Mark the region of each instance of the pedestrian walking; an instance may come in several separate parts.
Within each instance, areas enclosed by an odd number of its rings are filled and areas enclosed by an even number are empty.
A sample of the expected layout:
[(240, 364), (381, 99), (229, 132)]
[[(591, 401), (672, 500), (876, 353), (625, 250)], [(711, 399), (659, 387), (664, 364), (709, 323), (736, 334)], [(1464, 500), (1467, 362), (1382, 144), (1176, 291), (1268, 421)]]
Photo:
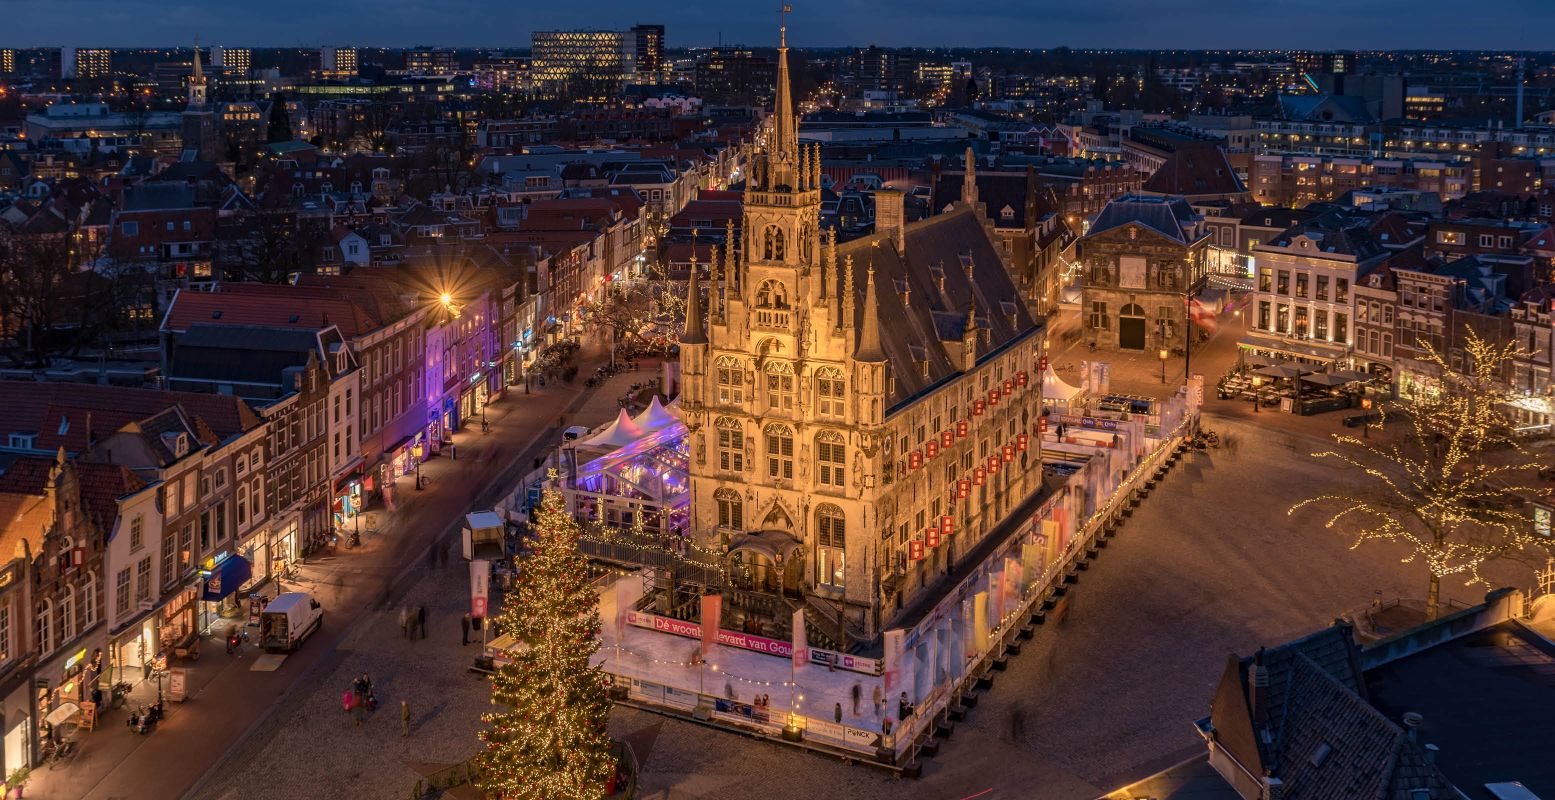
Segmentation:
[(408, 607), (402, 606), (400, 607), (398, 618), (402, 633), (402, 638), (406, 639), (410, 639), (410, 619)]
[(469, 641), (469, 635), (471, 628), (471, 616), (467, 611), (461, 618), (462, 639), (461, 644), (468, 645)]
[(1009, 713), (1009, 721), (1010, 737), (1013, 743), (1019, 743), (1024, 737), (1025, 726), (1024, 713), (1023, 708), (1019, 706), (1014, 706)]
[(911, 708), (907, 694), (905, 691), (900, 694), (898, 708), (898, 718), (905, 721), (911, 712)]
[(883, 694), (880, 685), (876, 684), (873, 688), (872, 693), (872, 700), (874, 708), (874, 712), (877, 716), (881, 713), (881, 709), (883, 700)]
[(856, 717), (859, 713), (859, 708), (862, 696), (862, 690), (860, 682), (856, 681), (851, 687), (852, 712)]
[(408, 737), (410, 728), (411, 714), (408, 701), (402, 699), (401, 704), (402, 728), (402, 737)]
[(834, 720), (838, 723), (842, 722), (843, 711), (840, 702), (835, 704), (834, 711)]
[(451, 460), (457, 460), (457, 445), (451, 442), (450, 441), (450, 446)]
[(426, 619), (426, 610), (424, 604), (417, 607), (416, 618), (416, 638), (425, 639)]
[(731, 683), (732, 682), (726, 679), (724, 690), (727, 699), (732, 700), (736, 700), (736, 695)]

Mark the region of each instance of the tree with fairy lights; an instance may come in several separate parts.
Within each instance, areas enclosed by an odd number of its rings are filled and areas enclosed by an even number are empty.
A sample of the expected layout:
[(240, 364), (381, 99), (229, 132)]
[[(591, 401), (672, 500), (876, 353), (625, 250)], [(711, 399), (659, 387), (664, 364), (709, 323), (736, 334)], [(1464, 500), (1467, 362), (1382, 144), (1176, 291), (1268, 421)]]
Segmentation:
[(487, 748), (478, 757), (478, 785), (487, 796), (507, 800), (600, 800), (615, 769), (607, 726), (610, 705), (603, 672), (589, 663), (598, 646), (596, 635), (600, 626), (597, 596), (590, 583), (586, 561), (576, 547), (582, 529), (565, 511), (562, 498), (555, 489), (546, 489), (535, 518), (537, 536), (532, 555), (525, 562), (515, 592), (494, 624), (518, 643), (492, 679), (492, 703), (501, 708), (483, 717), (490, 727), (479, 734)]
[(1333, 436), (1340, 448), (1312, 454), (1345, 465), (1354, 478), (1352, 491), (1312, 497), (1290, 508), (1291, 515), (1310, 505), (1333, 510), (1324, 527), (1347, 529), (1354, 534), (1352, 549), (1372, 540), (1400, 543), (1409, 548), (1403, 562), (1423, 561), (1428, 569), (1427, 619), (1439, 616), (1441, 579), (1459, 575), (1467, 585), (1487, 582), (1480, 572), (1487, 563), (1548, 551), (1551, 541), (1535, 534), (1525, 510), (1526, 500), (1548, 493), (1533, 483), (1540, 464), (1516, 437), (1504, 410), (1511, 397), (1504, 381), (1518, 352), (1515, 345), (1486, 342), (1470, 329), (1462, 349), (1463, 369), (1455, 370), (1428, 342), (1426, 359), (1440, 380), (1435, 387), (1415, 392), (1408, 402), (1364, 430), (1365, 439), (1347, 433)]

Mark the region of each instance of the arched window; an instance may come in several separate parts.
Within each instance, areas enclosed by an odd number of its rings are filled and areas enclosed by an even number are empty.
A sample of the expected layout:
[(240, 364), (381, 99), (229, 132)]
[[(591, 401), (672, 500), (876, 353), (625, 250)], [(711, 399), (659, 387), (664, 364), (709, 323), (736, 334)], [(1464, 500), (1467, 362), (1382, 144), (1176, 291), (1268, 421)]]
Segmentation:
[(845, 380), (841, 371), (833, 366), (819, 369), (816, 374), (817, 412), (821, 417), (840, 418), (844, 416), (844, 398)]
[(843, 436), (835, 431), (823, 431), (816, 436), (816, 458), (818, 469), (818, 481), (823, 486), (840, 487), (844, 485), (845, 461), (845, 446)]
[(743, 501), (735, 490), (727, 488), (719, 488), (714, 494), (718, 516), (718, 526), (733, 531), (744, 531), (743, 518)]
[(783, 231), (777, 225), (768, 225), (764, 232), (764, 261), (783, 261), (785, 257), (785, 239)]
[(738, 360), (730, 356), (724, 356), (717, 359), (716, 364), (716, 376), (718, 388), (718, 402), (722, 405), (738, 405), (744, 403), (743, 369)]
[(818, 507), (816, 513), (816, 541), (817, 563), (816, 581), (821, 585), (839, 589), (843, 587), (845, 575), (845, 518), (842, 510), (835, 505), (823, 504)]
[(794, 407), (795, 379), (792, 366), (785, 362), (772, 362), (767, 365), (766, 374), (767, 405), (769, 410), (780, 411), (792, 411)]
[(744, 448), (741, 424), (736, 418), (722, 417), (715, 421), (719, 467), (723, 471), (744, 472)]
[(1134, 303), (1130, 303), (1123, 306), (1120, 312), (1120, 316), (1135, 317), (1145, 317), (1144, 309), (1139, 305)]
[(758, 308), (769, 309), (789, 309), (786, 286), (779, 281), (769, 280), (763, 282), (758, 289), (756, 296), (756, 304)]
[(765, 433), (768, 470), (768, 478), (793, 479), (793, 431), (785, 425), (773, 425), (766, 428)]

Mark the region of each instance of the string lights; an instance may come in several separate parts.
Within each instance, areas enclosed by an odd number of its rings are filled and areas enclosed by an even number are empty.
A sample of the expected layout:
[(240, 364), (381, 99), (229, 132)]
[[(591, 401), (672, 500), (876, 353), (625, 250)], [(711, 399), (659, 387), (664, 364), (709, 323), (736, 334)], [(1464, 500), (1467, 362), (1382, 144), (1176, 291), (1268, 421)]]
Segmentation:
[[(1347, 433), (1333, 436), (1345, 449), (1313, 453), (1314, 458), (1336, 460), (1364, 478), (1354, 493), (1323, 494), (1293, 505), (1289, 515), (1309, 506), (1338, 507), (1324, 523), (1329, 530), (1348, 522), (1354, 537), (1351, 549), (1373, 540), (1401, 543), (1410, 549), (1402, 563), (1423, 562), (1428, 570), (1427, 619), (1437, 618), (1442, 578), (1464, 575), (1466, 585), (1487, 583), (1480, 570), (1494, 560), (1517, 556), (1525, 549), (1551, 549), (1552, 541), (1537, 535), (1523, 509), (1527, 498), (1548, 495), (1548, 490), (1523, 482), (1540, 464), (1515, 436), (1503, 409), (1512, 398), (1502, 382), (1519, 353), (1516, 344), (1494, 344), (1481, 339), (1470, 327), (1464, 349), (1465, 372), (1455, 371), (1427, 340), (1422, 345), (1441, 383), (1434, 391), (1417, 392), (1392, 437), (1363, 440)], [(1369, 428), (1384, 429), (1385, 416)]]

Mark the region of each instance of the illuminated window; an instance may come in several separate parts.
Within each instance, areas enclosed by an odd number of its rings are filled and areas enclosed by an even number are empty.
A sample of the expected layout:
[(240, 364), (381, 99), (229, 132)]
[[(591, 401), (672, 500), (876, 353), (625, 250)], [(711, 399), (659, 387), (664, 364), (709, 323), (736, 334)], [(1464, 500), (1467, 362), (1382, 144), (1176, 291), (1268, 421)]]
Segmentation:
[(731, 357), (718, 358), (716, 369), (716, 375), (718, 386), (718, 399), (720, 404), (727, 405), (738, 405), (744, 403), (744, 372), (738, 361)]
[(845, 518), (841, 509), (836, 506), (827, 504), (819, 507), (816, 512), (817, 528), (816, 542), (817, 550), (817, 583), (833, 588), (839, 589), (843, 587), (845, 575)]
[(833, 368), (823, 368), (817, 372), (817, 410), (820, 417), (841, 418), (844, 414), (844, 398), (845, 382), (840, 370)]

